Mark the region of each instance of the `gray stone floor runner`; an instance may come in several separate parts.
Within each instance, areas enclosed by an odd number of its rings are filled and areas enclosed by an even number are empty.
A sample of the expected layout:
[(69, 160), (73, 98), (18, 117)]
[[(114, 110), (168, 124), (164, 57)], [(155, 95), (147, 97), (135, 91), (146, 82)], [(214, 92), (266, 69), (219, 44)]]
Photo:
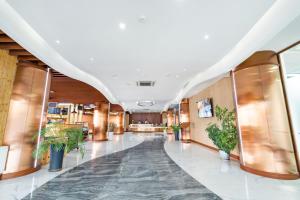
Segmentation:
[(100, 157), (84, 163), (60, 175), (38, 188), (31, 194), (25, 197), (24, 200), (32, 199), (37, 200), (131, 200), (155, 200), (159, 199), (178, 200), (199, 200), (217, 200), (221, 199), (185, 172), (174, 162), (169, 158), (164, 149), (164, 138), (160, 136), (147, 137), (144, 142), (136, 146), (126, 150)]

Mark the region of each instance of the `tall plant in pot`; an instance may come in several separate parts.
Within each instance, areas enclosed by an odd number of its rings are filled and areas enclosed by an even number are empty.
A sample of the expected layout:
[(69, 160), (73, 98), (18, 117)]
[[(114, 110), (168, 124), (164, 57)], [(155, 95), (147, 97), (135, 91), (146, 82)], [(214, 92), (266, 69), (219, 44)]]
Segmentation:
[(220, 120), (220, 125), (216, 124), (217, 123), (212, 123), (206, 128), (206, 132), (207, 132), (209, 137), (217, 147), (218, 147), (221, 158), (225, 159), (229, 159), (230, 152), (234, 149), (237, 144), (238, 139), (237, 138), (237, 130), (235, 124), (235, 116), (234, 111), (229, 111), (226, 107), (222, 108), (217, 105), (215, 108), (215, 113), (218, 120), (219, 122)]
[(175, 140), (178, 141), (179, 141), (179, 134), (180, 128), (181, 128), (179, 124), (173, 124), (175, 125), (171, 125), (171, 127), (175, 136)]
[[(63, 124), (54, 123), (43, 128), (40, 134), (40, 141), (38, 145), (37, 150), (33, 152), (33, 156), (38, 159), (40, 158), (48, 152), (50, 147), (50, 156), (49, 171), (59, 171), (62, 169), (63, 157), (65, 152), (68, 153), (77, 147), (83, 157), (85, 151), (83, 141), (84, 137), (82, 129), (73, 127), (68, 127)], [(35, 140), (38, 138), (39, 134), (38, 133), (32, 138)]]

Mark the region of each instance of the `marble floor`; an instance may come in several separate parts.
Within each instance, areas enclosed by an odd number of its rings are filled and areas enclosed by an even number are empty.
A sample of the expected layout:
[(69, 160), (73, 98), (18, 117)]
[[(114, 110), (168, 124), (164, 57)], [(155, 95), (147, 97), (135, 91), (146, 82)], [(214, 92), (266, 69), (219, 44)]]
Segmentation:
[(194, 143), (188, 143), (174, 142), (172, 138), (170, 138), (165, 144), (165, 150), (172, 160), (195, 179), (200, 182), (223, 199), (226, 200), (300, 200), (300, 180), (280, 180), (263, 177), (246, 172), (240, 169), (238, 161), (225, 161), (220, 159), (218, 153)]
[[(107, 187), (101, 188), (108, 194), (114, 193), (110, 187), (114, 187), (115, 191), (122, 191), (136, 175), (137, 181), (144, 176), (147, 177), (147, 181), (157, 178), (156, 174), (152, 171), (142, 167), (133, 167), (142, 164), (141, 166), (149, 165), (155, 169), (163, 170), (164, 174), (171, 171), (178, 170), (178, 174), (192, 181), (192, 187), (195, 187), (195, 191), (212, 191), (207, 193), (215, 198), (221, 197), (226, 200), (266, 200), (270, 199), (275, 200), (298, 200), (300, 196), (300, 180), (290, 181), (277, 180), (262, 177), (245, 172), (240, 169), (237, 161), (224, 161), (220, 160), (217, 153), (194, 143), (186, 144), (174, 141), (173, 137), (169, 136), (164, 144), (164, 148), (154, 152), (157, 156), (152, 158), (157, 164), (160, 156), (162, 164), (171, 163), (171, 167), (165, 168), (165, 165), (151, 165), (153, 162), (134, 163), (129, 161), (134, 157), (140, 156), (141, 157), (151, 156), (152, 149), (154, 144), (147, 144), (144, 148), (142, 144), (154, 135), (149, 134), (135, 134), (127, 133), (121, 136), (113, 136), (110, 141), (98, 143), (87, 142), (86, 146), (87, 150), (85, 158), (81, 159), (79, 153), (75, 151), (66, 156), (64, 162), (64, 171), (53, 173), (49, 173), (46, 166), (37, 172), (26, 176), (8, 180), (0, 181), (0, 200), (22, 199), (27, 195), (26, 199), (47, 199), (40, 196), (42, 190), (47, 192), (47, 187), (55, 186), (56, 182), (62, 183), (62, 188), (65, 182), (60, 182), (65, 179), (70, 181), (75, 180), (79, 177), (84, 177), (80, 169), (81, 165), (99, 164), (98, 162), (102, 163), (104, 168), (99, 165), (100, 169), (95, 172), (89, 171), (90, 175), (94, 173), (101, 174), (110, 173), (104, 169), (110, 159), (116, 161), (115, 165), (111, 170), (112, 175), (117, 169), (122, 171), (126, 179), (100, 179), (106, 176), (97, 176), (95, 180), (90, 179), (92, 185), (95, 181), (106, 180)], [(138, 153), (124, 154), (123, 150), (127, 151), (132, 148), (138, 147)], [(159, 186), (159, 191), (163, 186), (160, 184), (150, 186), (149, 191)], [(177, 183), (177, 179), (172, 179), (175, 173), (172, 173), (170, 185)], [(74, 199), (71, 196), (63, 196), (54, 199)], [(193, 195), (185, 198), (178, 197), (173, 199), (195, 199)], [(151, 196), (152, 199), (162, 199), (166, 196)], [(130, 167), (122, 165), (123, 162), (133, 165)], [(148, 190), (139, 185), (142, 191), (148, 191)], [(105, 196), (101, 196), (102, 199), (112, 199)], [(113, 156), (108, 155), (116, 152), (120, 152)], [(127, 186), (135, 191), (132, 185)], [(182, 190), (192, 192), (183, 187)], [(95, 190), (99, 191), (100, 184)], [(93, 193), (93, 189), (86, 192)], [(150, 153), (144, 155), (145, 151)], [(73, 169), (78, 166), (77, 171)], [(169, 156), (172, 160), (166, 159)], [(44, 193), (46, 198), (48, 193)], [(67, 172), (76, 172), (75, 174)], [(125, 195), (122, 199), (126, 199)]]
[(148, 136), (143, 143), (129, 149), (97, 158), (76, 167), (54, 178), (24, 198), (24, 200), (54, 200), (58, 199), (65, 200), (77, 199), (82, 200), (101, 200), (143, 200), (141, 199), (150, 200), (164, 199), (183, 200), (219, 200), (219, 197), (189, 175), (168, 157), (164, 150), (164, 146), (165, 138), (163, 134), (155, 134), (157, 135)]
[(58, 172), (48, 172), (48, 165), (43, 166), (42, 169), (34, 173), (24, 176), (12, 179), (4, 180), (0, 180), (0, 200), (17, 200), (21, 199), (27, 195), (30, 194), (36, 189), (50, 180), (67, 171), (83, 163), (99, 157), (124, 150), (130, 148), (139, 144), (144, 141), (144, 137), (129, 133), (122, 135), (116, 135), (110, 136), (109, 141), (101, 142), (86, 142), (85, 147), (86, 150), (84, 158), (82, 160), (80, 153), (76, 151), (71, 152), (65, 156), (63, 164), (63, 170)]

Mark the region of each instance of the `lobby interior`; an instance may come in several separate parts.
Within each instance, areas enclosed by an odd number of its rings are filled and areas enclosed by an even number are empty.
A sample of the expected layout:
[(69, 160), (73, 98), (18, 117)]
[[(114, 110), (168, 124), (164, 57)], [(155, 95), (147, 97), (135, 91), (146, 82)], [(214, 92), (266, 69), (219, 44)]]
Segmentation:
[(166, 199), (283, 200), (298, 200), (300, 196), (300, 5), (300, 0), (232, 1), (176, 0), (92, 1), (36, 1), (0, 0), (0, 200), (30, 199), (34, 200), (109, 199)]

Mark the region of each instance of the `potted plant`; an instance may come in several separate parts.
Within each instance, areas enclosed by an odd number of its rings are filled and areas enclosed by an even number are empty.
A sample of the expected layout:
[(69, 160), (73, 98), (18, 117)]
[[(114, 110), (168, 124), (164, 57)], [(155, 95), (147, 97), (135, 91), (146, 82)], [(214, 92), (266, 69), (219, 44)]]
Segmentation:
[(178, 141), (179, 141), (179, 134), (180, 128), (181, 128), (179, 124), (178, 125), (174, 124), (175, 125), (171, 125), (171, 127), (173, 131), (173, 132), (175, 135), (175, 140)]
[[(67, 127), (63, 124), (58, 124), (54, 123), (42, 129), (40, 137), (40, 142), (36, 151), (33, 152), (33, 156), (36, 158), (41, 158), (44, 154), (48, 152), (50, 147), (50, 158), (49, 171), (59, 171), (62, 169), (63, 157), (65, 152), (68, 153), (76, 148), (78, 148), (83, 158), (84, 154), (84, 147), (83, 140), (84, 136), (81, 128)], [(33, 139), (36, 140), (39, 134), (36, 134)]]
[(220, 126), (215, 123), (211, 124), (206, 128), (206, 132), (207, 132), (209, 137), (218, 148), (219, 149), (220, 157), (224, 159), (229, 160), (229, 156), (231, 151), (234, 149), (237, 144), (237, 130), (235, 124), (235, 116), (234, 111), (230, 111), (229, 112), (227, 108), (222, 108), (217, 105), (215, 108), (215, 113), (217, 118), (220, 122)]

